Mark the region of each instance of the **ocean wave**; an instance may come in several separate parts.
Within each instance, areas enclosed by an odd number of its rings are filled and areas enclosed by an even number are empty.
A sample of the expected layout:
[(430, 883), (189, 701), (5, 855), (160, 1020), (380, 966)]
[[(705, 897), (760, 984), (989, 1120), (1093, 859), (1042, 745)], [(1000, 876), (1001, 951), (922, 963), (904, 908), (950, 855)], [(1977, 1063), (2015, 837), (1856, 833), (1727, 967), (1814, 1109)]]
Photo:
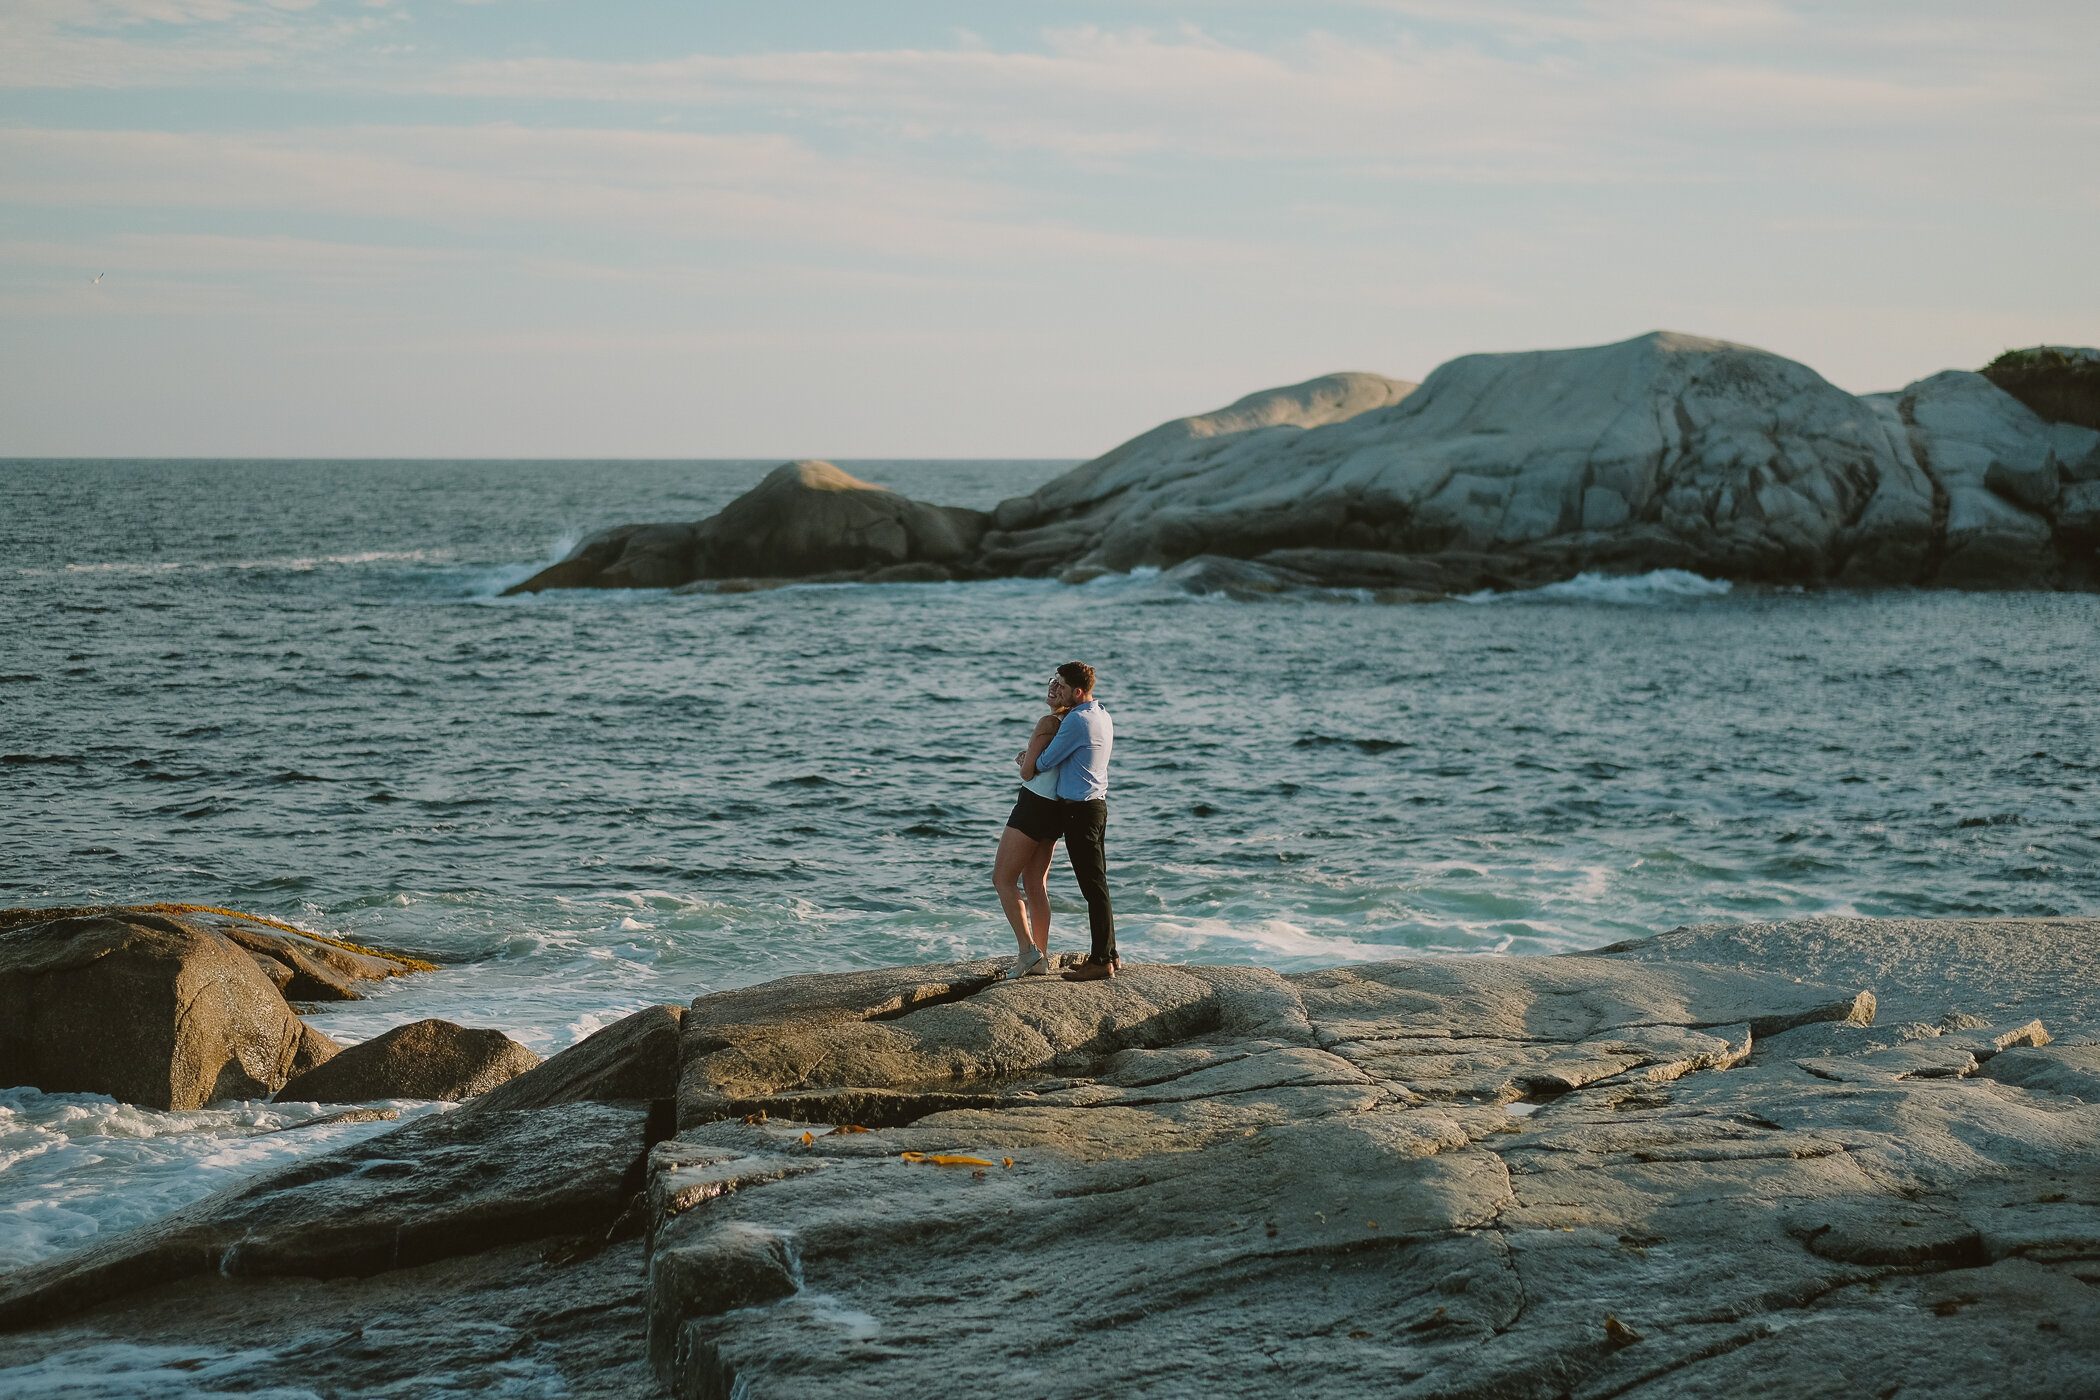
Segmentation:
[(1476, 604), (1530, 600), (1565, 600), (1629, 604), (1649, 604), (1725, 595), (1733, 589), (1731, 581), (1711, 579), (1685, 570), (1661, 569), (1638, 575), (1609, 575), (1587, 571), (1574, 578), (1533, 589), (1502, 593), (1486, 590), (1459, 597), (1458, 601)]
[[(160, 1216), (258, 1170), (368, 1137), (395, 1123), (304, 1125), (336, 1113), (339, 1107), (305, 1103), (240, 1102), (187, 1111), (159, 1111), (84, 1093), (44, 1093), (28, 1088), (0, 1089), (0, 1163), (10, 1188), (0, 1206), (0, 1270), (19, 1267)], [(451, 1107), (394, 1102), (403, 1119)]]
[(126, 574), (149, 575), (183, 571), (253, 570), (305, 572), (326, 566), (351, 566), (376, 563), (450, 563), (454, 551), (443, 549), (416, 549), (412, 550), (374, 550), (340, 554), (283, 556), (228, 560), (176, 560), (108, 561), (92, 563), (69, 563), (53, 568), (24, 567), (16, 571), (22, 574)]

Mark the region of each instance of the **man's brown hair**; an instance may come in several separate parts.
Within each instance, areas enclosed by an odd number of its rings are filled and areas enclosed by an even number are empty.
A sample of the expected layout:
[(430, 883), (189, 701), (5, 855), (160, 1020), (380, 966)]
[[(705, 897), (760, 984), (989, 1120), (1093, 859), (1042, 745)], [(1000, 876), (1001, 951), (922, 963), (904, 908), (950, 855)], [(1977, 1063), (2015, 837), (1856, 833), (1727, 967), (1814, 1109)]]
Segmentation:
[(1076, 661), (1063, 664), (1057, 668), (1057, 675), (1077, 692), (1090, 695), (1096, 679), (1096, 673), (1090, 665)]

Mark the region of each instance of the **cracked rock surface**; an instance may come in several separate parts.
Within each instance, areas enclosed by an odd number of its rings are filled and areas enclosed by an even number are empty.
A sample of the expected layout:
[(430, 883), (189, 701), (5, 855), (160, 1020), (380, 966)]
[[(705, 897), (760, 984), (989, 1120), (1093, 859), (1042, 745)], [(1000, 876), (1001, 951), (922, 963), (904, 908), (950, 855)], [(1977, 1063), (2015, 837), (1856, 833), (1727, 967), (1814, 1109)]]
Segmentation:
[(1136, 966), (1110, 983), (991, 982), (992, 964), (864, 972), (828, 1007), (816, 978), (780, 986), (782, 1014), (768, 1020), (766, 987), (689, 1012), (679, 1134), (651, 1153), (651, 1357), (678, 1396), (847, 1396), (995, 1388), (1018, 1395), (1999, 1395), (2030, 1387), (2089, 1394), (2100, 1361), (2100, 1006), (2093, 980), (2100, 921), (1839, 921), (1690, 929), (1590, 956), (1532, 959), (1432, 958), (1284, 976), (1253, 970)]

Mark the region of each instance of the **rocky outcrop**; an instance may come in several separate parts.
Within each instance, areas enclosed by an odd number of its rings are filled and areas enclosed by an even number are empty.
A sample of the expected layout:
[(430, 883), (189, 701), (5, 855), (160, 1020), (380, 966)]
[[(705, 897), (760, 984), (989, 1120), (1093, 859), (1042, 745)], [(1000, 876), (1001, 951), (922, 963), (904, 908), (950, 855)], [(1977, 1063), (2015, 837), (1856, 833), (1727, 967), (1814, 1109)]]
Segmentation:
[[(2051, 424), (1982, 376), (1950, 371), (1895, 395), (1854, 397), (1797, 363), (1748, 347), (1665, 332), (1593, 349), (1467, 356), (1440, 367), (1415, 391), (1336, 397), (1327, 411), (1260, 425), (1190, 419), (1132, 441), (996, 511), (980, 565), (989, 572), (1060, 573), (1072, 578), (1217, 554), (1287, 569), (1331, 586), (1431, 588), (1449, 592), (1547, 582), (1587, 570), (1628, 573), (1670, 567), (1733, 580), (1861, 586), (1934, 583), (1965, 587), (2044, 587), (2091, 578), (2090, 549), (2055, 527), (2062, 482), (2082, 480), (2100, 435), (2072, 424)], [(1277, 393), (1296, 403), (1311, 385)]]
[(505, 591), (510, 594), (574, 587), (621, 588), (673, 587), (703, 580), (775, 579), (921, 581), (945, 579), (972, 554), (986, 527), (983, 512), (921, 503), (851, 476), (828, 462), (800, 461), (783, 465), (717, 515), (693, 524), (624, 525), (593, 535), (565, 559)]
[[(1129, 965), (1113, 982), (1004, 981), (989, 961), (802, 977), (698, 999), (681, 1019), (677, 1133), (648, 1148), (642, 1108), (588, 1103), (445, 1114), (237, 1187), (159, 1223), (0, 1279), (0, 1325), (43, 1329), (9, 1345), (40, 1356), (83, 1337), (152, 1340), (249, 1276), (401, 1270), (391, 1296), (424, 1288), (430, 1318), (485, 1294), (494, 1264), (440, 1275), (417, 1262), (556, 1229), (592, 1241), (644, 1229), (649, 1286), (624, 1340), (674, 1396), (828, 1397), (979, 1389), (1040, 1395), (1636, 1396), (1831, 1393), (1952, 1397), (2088, 1392), (2100, 1358), (2100, 919), (1933, 921), (1859, 920), (1701, 926), (1568, 958), (1422, 958), (1283, 976), (1260, 969)], [(571, 1063), (661, 1064), (665, 1019), (643, 1012)], [(244, 1347), (348, 1360), (295, 1315), (258, 1306)], [(564, 1283), (545, 1271), (516, 1314), (552, 1317)], [(155, 1289), (75, 1324), (57, 1321), (107, 1291)], [(563, 1084), (629, 1081), (567, 1070)]]
[(339, 1047), (301, 1022), (246, 949), (206, 928), (167, 914), (128, 912), (74, 916), (25, 925), (0, 933), (0, 1084), (33, 1086), (49, 1092), (92, 1092), (159, 1109), (192, 1109), (217, 1099), (265, 1097), (295, 1075), (330, 1058)]
[[(1990, 1396), (2009, 1386), (2080, 1389), (2100, 1356), (2100, 1204), (2089, 1175), (2100, 1147), (2100, 1097), (2064, 1043), (2100, 1031), (2092, 951), (2100, 920), (1934, 923), (1862, 921), (1693, 929), (1594, 956), (1546, 959), (1426, 959), (1282, 977), (1251, 970), (1140, 967), (1108, 984), (978, 983), (975, 965), (866, 974), (824, 1014), (807, 983), (779, 991), (795, 1008), (764, 1030), (765, 987), (689, 1014), (684, 1127), (652, 1152), (651, 1356), (673, 1395), (827, 1395), (1025, 1385), (1029, 1394), (1673, 1395), (1738, 1393), (1745, 1374), (1770, 1390)], [(892, 1127), (843, 1120), (868, 1102), (889, 1105)]]
[(160, 905), (0, 910), (0, 1085), (26, 1085), (52, 1092), (93, 1092), (154, 1108), (188, 1110), (219, 1099), (264, 1097), (335, 1057), (341, 1046), (297, 1017), (285, 997), (316, 1001), (359, 999), (358, 984), (431, 967), (429, 963), (357, 947), (256, 916), (198, 905)]
[(325, 1278), (369, 1275), (558, 1233), (603, 1237), (640, 1188), (646, 1114), (635, 1106), (580, 1102), (532, 1112), (441, 1116), (423, 1119), (349, 1147), (306, 1159), (205, 1197), (161, 1220), (0, 1277), (0, 1328), (18, 1328), (70, 1314), (105, 1298), (197, 1275)]
[[(1253, 394), (1224, 409), (1164, 424), (984, 515), (912, 503), (817, 463), (791, 463), (710, 521), (609, 530), (512, 591), (581, 586), (676, 586), (730, 592), (798, 578), (895, 580), (1054, 575), (1074, 583), (1129, 569), (1203, 564), (1189, 591), (1256, 597), (1332, 588), (1383, 590), (1383, 602), (1533, 586), (1591, 571), (1624, 574), (1671, 568), (1734, 581), (1864, 587), (2054, 588), (2100, 587), (2100, 433), (2089, 423), (2100, 351), (2019, 352), (1979, 374), (1951, 370), (1890, 394), (1853, 396), (1801, 364), (1748, 346), (1658, 331), (1614, 346), (1460, 357), (1418, 385), (1356, 372)], [(1220, 560), (1241, 564), (1239, 574), (1211, 587)]]
[(425, 1019), (395, 1028), (334, 1055), (325, 1062), (284, 1082), (277, 1095), (280, 1100), (340, 1103), (392, 1099), (461, 1101), (487, 1092), (542, 1063), (534, 1053), (495, 1029), (469, 1029), (439, 1019)]

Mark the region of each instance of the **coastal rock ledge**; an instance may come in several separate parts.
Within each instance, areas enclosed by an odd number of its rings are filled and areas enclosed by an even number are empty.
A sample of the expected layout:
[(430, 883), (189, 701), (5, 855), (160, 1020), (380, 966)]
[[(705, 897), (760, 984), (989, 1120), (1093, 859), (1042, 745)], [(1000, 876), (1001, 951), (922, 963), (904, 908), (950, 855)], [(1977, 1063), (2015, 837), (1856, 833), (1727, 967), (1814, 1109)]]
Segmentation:
[(2048, 347), (2008, 355), (1979, 373), (1950, 369), (1893, 392), (1854, 396), (1798, 362), (1747, 346), (1660, 330), (1615, 345), (1460, 357), (1419, 384), (1345, 372), (1250, 395), (1223, 409), (1166, 423), (985, 514), (909, 501), (821, 463), (789, 463), (709, 521), (609, 529), (510, 591), (584, 586), (752, 589), (794, 579), (895, 582), (1052, 575), (1077, 584), (1111, 572), (1196, 565), (1187, 591), (1253, 596), (1325, 588), (1370, 589), (1385, 602), (1534, 586), (1592, 571), (1626, 575), (1667, 568), (1758, 584), (2029, 589), (2100, 588), (2100, 351)]
[(774, 1397), (882, 1395), (1548, 1397), (2093, 1395), (2100, 1348), (2100, 919), (1833, 920), (1693, 927), (1588, 953), (1554, 958), (1429, 957), (1285, 975), (1257, 968), (1137, 965), (1110, 983), (1004, 982), (992, 961), (797, 977), (635, 1014), (464, 1108), (250, 1180), (159, 1222), (0, 1278), (0, 1387), (60, 1354), (77, 1375), (98, 1355), (164, 1358), (225, 1388), (399, 1393), (440, 1372), (447, 1391), (539, 1385), (532, 1393)]

